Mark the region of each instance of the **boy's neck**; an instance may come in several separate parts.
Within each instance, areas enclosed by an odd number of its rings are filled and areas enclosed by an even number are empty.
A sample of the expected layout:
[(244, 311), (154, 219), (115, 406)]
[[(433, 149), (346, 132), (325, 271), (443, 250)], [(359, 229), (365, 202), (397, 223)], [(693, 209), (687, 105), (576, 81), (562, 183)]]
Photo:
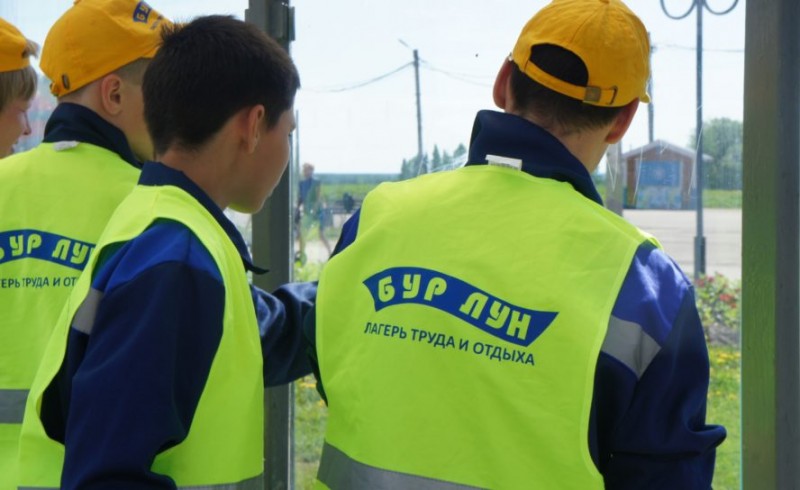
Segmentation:
[(199, 187), (223, 210), (230, 205), (230, 184), (231, 178), (229, 170), (233, 165), (233, 159), (230, 151), (226, 152), (222, 147), (213, 140), (198, 151), (189, 151), (178, 149), (168, 149), (159, 159), (164, 165), (182, 172)]

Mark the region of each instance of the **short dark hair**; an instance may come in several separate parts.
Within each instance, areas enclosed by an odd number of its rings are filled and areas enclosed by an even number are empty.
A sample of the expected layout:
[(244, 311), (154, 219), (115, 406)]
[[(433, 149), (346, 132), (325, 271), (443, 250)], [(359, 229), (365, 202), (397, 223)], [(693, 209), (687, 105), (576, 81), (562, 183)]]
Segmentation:
[(164, 29), (162, 36), (163, 43), (144, 75), (143, 90), (146, 122), (157, 154), (162, 154), (173, 145), (189, 151), (200, 149), (238, 110), (261, 103), (266, 109), (266, 126), (272, 129), (284, 112), (293, 106), (295, 95), (300, 83), (296, 67), (285, 50), (256, 27), (228, 16), (212, 15), (197, 18), (188, 23)]
[[(553, 91), (530, 78), (515, 65), (510, 78), (510, 87), (517, 109), (525, 113), (531, 113), (549, 126), (556, 125), (567, 131), (577, 131), (599, 127), (610, 124), (623, 108), (617, 107), (600, 107), (588, 104)], [(571, 84), (585, 86), (588, 82), (588, 72), (585, 64), (577, 55), (559, 46), (546, 44), (532, 46), (530, 61), (549, 74)]]

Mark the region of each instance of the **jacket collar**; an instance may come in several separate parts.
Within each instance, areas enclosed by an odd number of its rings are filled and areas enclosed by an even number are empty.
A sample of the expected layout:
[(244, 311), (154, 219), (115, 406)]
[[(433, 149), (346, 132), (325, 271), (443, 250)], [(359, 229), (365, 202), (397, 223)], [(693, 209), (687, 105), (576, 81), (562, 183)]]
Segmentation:
[(526, 119), (510, 114), (487, 110), (478, 112), (474, 123), (469, 152), (468, 165), (479, 165), (487, 163), (487, 155), (497, 155), (522, 160), (522, 171), (534, 176), (570, 183), (576, 191), (602, 206), (602, 199), (597, 191), (586, 167), (557, 139), (547, 131)]
[(235, 246), (240, 255), (246, 269), (256, 274), (262, 274), (269, 271), (259, 267), (254, 264), (244, 239), (236, 227), (224, 213), (202, 189), (182, 172), (158, 162), (146, 162), (143, 167), (138, 184), (145, 186), (162, 186), (169, 185), (177, 187), (186, 192), (199, 202), (215, 219), (221, 226)]
[(59, 103), (48, 120), (45, 127), (44, 142), (49, 143), (64, 141), (76, 141), (101, 147), (117, 154), (125, 161), (137, 168), (141, 168), (142, 164), (137, 160), (132, 151), (125, 135), (120, 129), (105, 120), (93, 111), (81, 105), (70, 103)]

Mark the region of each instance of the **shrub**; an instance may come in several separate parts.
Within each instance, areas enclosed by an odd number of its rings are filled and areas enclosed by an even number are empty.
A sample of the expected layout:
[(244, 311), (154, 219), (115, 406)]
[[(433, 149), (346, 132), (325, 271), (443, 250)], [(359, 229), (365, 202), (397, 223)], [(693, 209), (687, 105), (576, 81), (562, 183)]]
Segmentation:
[(740, 316), (741, 284), (739, 280), (734, 280), (716, 272), (713, 276), (705, 275), (695, 281), (695, 291), (698, 310), (709, 342), (716, 344), (727, 344), (738, 343), (738, 336), (741, 321)]

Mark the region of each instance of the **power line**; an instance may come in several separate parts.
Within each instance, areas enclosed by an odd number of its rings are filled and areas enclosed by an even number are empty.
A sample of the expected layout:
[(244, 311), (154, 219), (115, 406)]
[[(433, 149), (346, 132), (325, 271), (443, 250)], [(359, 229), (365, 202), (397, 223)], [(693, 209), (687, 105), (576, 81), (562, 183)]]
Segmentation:
[[(665, 48), (666, 49), (671, 49), (686, 50), (695, 51), (697, 47), (693, 46), (689, 46), (670, 44), (657, 44), (652, 47), (659, 49)], [(744, 53), (744, 49), (736, 49), (714, 48), (703, 48), (703, 52), (711, 52), (734, 53)]]
[(477, 75), (453, 72), (438, 67), (425, 60), (421, 60), (423, 66), (432, 71), (437, 72), (454, 79), (466, 83), (483, 87), (491, 87), (492, 84), (476, 81), (478, 80), (470, 80), (469, 77), (486, 79), (488, 77)]
[(342, 86), (315, 88), (309, 88), (303, 87), (303, 89), (311, 92), (322, 93), (342, 92), (357, 89), (377, 82), (397, 73), (414, 64), (413, 62), (409, 62), (391, 71), (365, 81), (355, 83)]
[[(370, 79), (364, 81), (351, 83), (337, 86), (311, 88), (303, 87), (303, 90), (318, 93), (331, 93), (348, 91), (357, 89), (377, 82), (403, 70), (408, 67), (414, 65), (412, 61), (391, 71)], [(423, 59), (420, 59), (420, 64), (431, 71), (437, 72), (461, 82), (483, 87), (492, 87), (491, 83), (482, 82), (474, 79), (487, 79), (487, 76), (455, 72), (438, 67)]]

